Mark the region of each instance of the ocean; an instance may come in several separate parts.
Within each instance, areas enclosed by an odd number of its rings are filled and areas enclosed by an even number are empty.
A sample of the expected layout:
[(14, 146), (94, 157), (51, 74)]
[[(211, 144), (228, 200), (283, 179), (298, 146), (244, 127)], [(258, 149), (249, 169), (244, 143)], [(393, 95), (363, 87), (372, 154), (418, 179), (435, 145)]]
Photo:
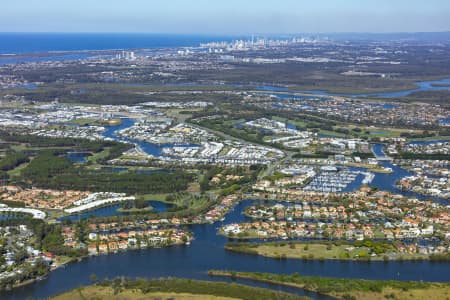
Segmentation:
[(198, 46), (199, 44), (214, 41), (229, 41), (244, 37), (230, 36), (192, 35), (158, 34), (130, 34), (98, 33), (0, 33), (0, 54), (23, 54), (45, 52), (76, 51), (89, 50), (128, 49), (145, 48), (185, 47), (194, 46)]

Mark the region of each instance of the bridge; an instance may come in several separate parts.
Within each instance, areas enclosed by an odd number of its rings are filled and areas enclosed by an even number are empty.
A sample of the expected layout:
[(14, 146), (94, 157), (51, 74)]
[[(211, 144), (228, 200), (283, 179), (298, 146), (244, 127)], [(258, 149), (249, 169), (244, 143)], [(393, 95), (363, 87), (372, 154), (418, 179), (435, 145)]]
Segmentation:
[(393, 159), (393, 158), (386, 155), (382, 148), (377, 152), (374, 148), (373, 146), (371, 149), (373, 154), (374, 154), (376, 160), (381, 161), (392, 161)]
[(392, 157), (384, 156), (379, 156), (375, 155), (376, 160), (381, 161), (393, 161), (393, 158)]

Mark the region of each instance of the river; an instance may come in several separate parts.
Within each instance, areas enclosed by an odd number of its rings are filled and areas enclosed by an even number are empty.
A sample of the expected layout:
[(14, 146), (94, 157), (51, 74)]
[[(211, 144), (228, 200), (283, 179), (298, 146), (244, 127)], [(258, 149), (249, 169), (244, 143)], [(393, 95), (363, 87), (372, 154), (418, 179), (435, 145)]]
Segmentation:
[[(347, 93), (335, 93), (329, 92), (322, 90), (314, 90), (292, 91), (293, 92), (301, 93), (310, 94), (318, 96), (339, 96), (350, 97), (363, 98), (367, 97), (376, 98), (392, 98), (403, 97), (408, 96), (413, 93), (427, 91), (450, 91), (450, 78), (449, 78), (439, 80), (415, 82), (417, 88), (400, 91), (390, 92), (353, 94)], [(267, 85), (263, 86), (258, 86), (257, 89), (264, 91), (272, 91), (277, 97), (282, 98), (297, 98), (302, 99), (301, 95), (291, 94), (285, 93), (291, 91), (287, 88), (276, 86), (270, 86)], [(317, 98), (320, 99), (324, 98)]]
[[(99, 279), (120, 276), (153, 278), (166, 277), (178, 277), (208, 280), (228, 280), (221, 278), (211, 278), (207, 275), (207, 271), (212, 269), (256, 272), (287, 273), (297, 272), (302, 275), (373, 279), (416, 280), (446, 282), (450, 281), (449, 263), (424, 261), (416, 262), (409, 261), (371, 262), (343, 261), (306, 261), (295, 259), (280, 260), (258, 256), (230, 252), (224, 250), (224, 244), (229, 240), (217, 234), (218, 228), (225, 224), (249, 221), (243, 214), (245, 207), (252, 204), (253, 200), (246, 200), (237, 204), (235, 208), (228, 213), (224, 221), (201, 225), (191, 225), (190, 230), (194, 233), (195, 240), (188, 246), (176, 246), (168, 248), (151, 249), (122, 252), (114, 254), (91, 257), (51, 272), (47, 279), (0, 294), (0, 298), (6, 300), (26, 299), (27, 297), (44, 298), (90, 283), (89, 278), (91, 274), (96, 274)], [(408, 172), (387, 162), (394, 170), (394, 174), (378, 174), (370, 186), (377, 186), (381, 189), (396, 190), (393, 185), (396, 178)], [(105, 133), (107, 137), (124, 140), (116, 136), (115, 131), (132, 125), (133, 121), (129, 119), (123, 119), (123, 123), (118, 126), (109, 127)], [(273, 288), (306, 295), (314, 299), (331, 299), (315, 293), (310, 293), (300, 290), (278, 286)], [(143, 142), (138, 143), (146, 151), (150, 151), (155, 154), (160, 154), (161, 147)], [(268, 286), (260, 283), (237, 280), (257, 286)], [(379, 154), (383, 145), (378, 145), (374, 150)]]
[[(444, 282), (450, 281), (449, 263), (417, 262), (386, 262), (314, 261), (305, 261), (292, 259), (280, 260), (251, 255), (228, 252), (223, 249), (224, 244), (228, 241), (225, 237), (217, 235), (217, 229), (224, 224), (250, 220), (242, 214), (246, 206), (252, 204), (252, 200), (247, 200), (240, 203), (228, 214), (223, 222), (217, 222), (213, 224), (197, 225), (189, 226), (194, 233), (195, 239), (190, 246), (177, 246), (169, 248), (150, 249), (131, 251), (93, 257), (66, 266), (51, 273), (47, 279), (22, 287), (1, 295), (1, 299), (24, 299), (28, 297), (43, 298), (90, 283), (88, 278), (92, 274), (96, 274), (98, 278), (111, 278), (119, 276), (155, 278), (171, 276), (205, 280), (218, 279), (208, 277), (207, 271), (211, 269), (281, 273), (290, 273), (297, 272), (302, 275), (328, 276), (346, 278), (384, 279), (438, 281)], [(313, 293), (308, 295), (316, 299), (328, 299)]]

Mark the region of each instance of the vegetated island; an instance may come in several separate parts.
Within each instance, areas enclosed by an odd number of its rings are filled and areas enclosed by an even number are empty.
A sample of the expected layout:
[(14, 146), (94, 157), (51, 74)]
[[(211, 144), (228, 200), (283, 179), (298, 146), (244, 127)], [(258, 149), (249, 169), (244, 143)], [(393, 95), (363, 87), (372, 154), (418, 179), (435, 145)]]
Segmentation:
[(142, 279), (131, 280), (124, 278), (118, 278), (113, 280), (104, 280), (93, 286), (82, 287), (63, 293), (50, 299), (55, 300), (98, 299), (128, 299), (132, 300), (143, 299), (165, 299), (188, 300), (269, 300), (275, 299), (284, 300), (305, 300), (309, 298), (283, 292), (275, 291), (269, 289), (257, 288), (235, 283), (213, 282), (171, 278), (150, 280)]
[(302, 276), (296, 273), (289, 275), (280, 274), (260, 273), (225, 271), (218, 271), (212, 270), (207, 273), (211, 276), (228, 277), (233, 279), (248, 279), (256, 281), (288, 286), (295, 287), (314, 292), (334, 297), (338, 299), (368, 299), (372, 300), (385, 299), (422, 299), (426, 298), (433, 299), (447, 299), (450, 295), (450, 283), (437, 283), (412, 281), (374, 280), (352, 279), (322, 277)]
[(399, 241), (394, 242), (365, 240), (363, 241), (331, 241), (297, 242), (278, 242), (256, 243), (249, 243), (239, 242), (226, 244), (225, 249), (231, 251), (280, 259), (286, 259), (290, 258), (308, 260), (379, 260), (387, 261), (392, 260), (421, 260), (444, 261), (450, 260), (450, 255), (446, 254), (424, 254), (418, 253), (416, 249), (409, 249), (414, 246), (405, 244)]

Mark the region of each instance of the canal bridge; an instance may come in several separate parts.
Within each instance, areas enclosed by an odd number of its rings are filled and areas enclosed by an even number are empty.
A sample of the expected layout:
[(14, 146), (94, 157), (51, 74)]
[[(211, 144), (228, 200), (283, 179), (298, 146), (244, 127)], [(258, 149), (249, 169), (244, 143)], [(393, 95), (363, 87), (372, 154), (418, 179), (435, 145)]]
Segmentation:
[(392, 157), (384, 156), (379, 156), (375, 155), (376, 160), (381, 161), (393, 161), (393, 158)]

